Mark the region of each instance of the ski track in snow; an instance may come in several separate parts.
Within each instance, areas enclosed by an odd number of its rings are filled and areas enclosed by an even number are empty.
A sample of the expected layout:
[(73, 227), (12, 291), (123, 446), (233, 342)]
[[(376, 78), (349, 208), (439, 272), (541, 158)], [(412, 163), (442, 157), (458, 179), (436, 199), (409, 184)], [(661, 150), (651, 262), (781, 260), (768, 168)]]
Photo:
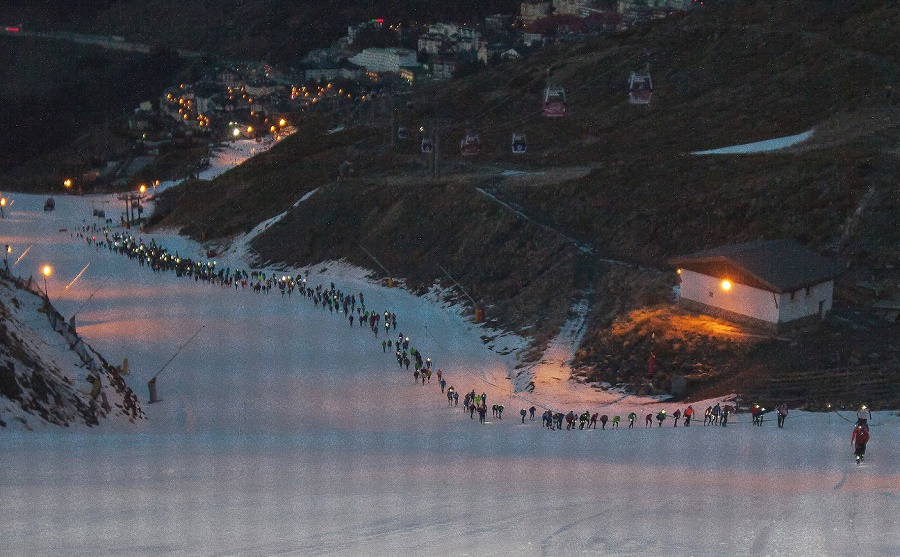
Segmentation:
[[(0, 531), (4, 532), (0, 556), (117, 555), (365, 556), (432, 555), (524, 556), (590, 554), (608, 557), (900, 555), (900, 426), (888, 412), (876, 412), (866, 464), (856, 466), (849, 445), (850, 425), (839, 415), (791, 411), (783, 430), (769, 420), (755, 428), (740, 414), (727, 427), (703, 426), (603, 430), (546, 431), (538, 420), (521, 422), (517, 410), (531, 401), (560, 409), (651, 412), (680, 405), (601, 392), (568, 381), (566, 368), (585, 325), (578, 305), (534, 374), (558, 386), (517, 393), (513, 383), (523, 339), (472, 323), (436, 289), (423, 298), (371, 283), (367, 271), (337, 260), (308, 267), (311, 285), (333, 281), (345, 292), (364, 291), (367, 307), (396, 311), (399, 328), (462, 393), (474, 388), (507, 405), (506, 417), (481, 424), (448, 403), (435, 382), (417, 385), (370, 332), (303, 300), (223, 288), (141, 268), (135, 262), (71, 238), (71, 227), (89, 219), (92, 203), (107, 203), (109, 197), (57, 197), (57, 211), (44, 213), (40, 196), (15, 195), (16, 202), (0, 224), (0, 236), (18, 252), (34, 246), (13, 271), (27, 277), (48, 261), (56, 269), (48, 281), (53, 300), (89, 261), (92, 266), (55, 305), (65, 317), (80, 307), (77, 329), (111, 363), (129, 357), (133, 374), (127, 379), (145, 404), (147, 423), (0, 432)], [(203, 246), (163, 231), (141, 236), (184, 254), (203, 258)], [(205, 327), (159, 377), (160, 403), (147, 405), (145, 383), (201, 325)], [(241, 258), (245, 236), (220, 257), (220, 266), (249, 267)], [(699, 413), (713, 400), (693, 404)]]

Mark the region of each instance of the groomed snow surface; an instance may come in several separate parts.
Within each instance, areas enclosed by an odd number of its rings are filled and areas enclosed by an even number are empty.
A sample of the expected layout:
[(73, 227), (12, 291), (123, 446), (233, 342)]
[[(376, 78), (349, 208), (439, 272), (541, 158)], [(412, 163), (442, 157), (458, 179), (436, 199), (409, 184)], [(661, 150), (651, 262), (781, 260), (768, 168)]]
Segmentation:
[[(347, 293), (364, 292), (367, 309), (396, 312), (400, 331), (463, 393), (474, 389), (505, 405), (504, 417), (482, 425), (445, 401), (435, 378), (423, 387), (380, 344), (383, 338), (301, 298), (236, 290), (157, 272), (72, 236), (75, 226), (94, 223), (91, 207), (104, 205), (111, 216), (122, 210), (110, 197), (56, 197), (56, 211), (44, 213), (41, 196), (13, 195), (15, 202), (0, 222), (1, 242), (13, 244), (15, 257), (34, 246), (12, 270), (21, 276), (38, 275), (41, 264), (53, 264), (49, 295), (66, 318), (75, 313), (79, 333), (112, 363), (128, 357), (132, 373), (127, 381), (141, 397), (148, 419), (135, 426), (114, 421), (93, 429), (63, 429), (31, 423), (37, 431), (0, 431), (0, 556), (345, 556), (723, 556), (900, 555), (900, 428), (895, 413), (876, 412), (867, 461), (858, 467), (852, 459), (850, 415), (791, 412), (784, 429), (751, 426), (742, 414), (726, 427), (665, 427), (578, 431), (547, 431), (537, 421), (521, 423), (518, 410), (533, 405), (555, 409), (641, 415), (684, 406), (573, 387), (558, 371), (565, 349), (555, 343), (534, 393), (514, 393), (519, 338), (475, 326), (432, 296), (425, 299), (369, 283), (360, 271), (335, 262), (308, 268), (310, 285), (331, 283)], [(143, 234), (182, 256), (199, 257), (201, 247), (170, 234)], [(235, 258), (244, 251), (239, 244), (218, 260), (218, 267), (248, 267)], [(159, 403), (147, 404), (147, 380), (159, 370)], [(91, 266), (67, 291), (63, 290), (87, 263)], [(577, 340), (577, 322), (564, 333)]]

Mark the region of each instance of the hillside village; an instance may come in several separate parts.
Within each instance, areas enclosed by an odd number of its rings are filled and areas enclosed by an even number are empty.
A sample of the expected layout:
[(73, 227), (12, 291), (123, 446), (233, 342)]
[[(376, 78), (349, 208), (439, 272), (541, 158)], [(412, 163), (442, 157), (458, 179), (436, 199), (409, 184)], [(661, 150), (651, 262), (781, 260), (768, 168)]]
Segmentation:
[[(82, 191), (130, 188), (157, 181), (164, 172), (155, 167), (160, 154), (173, 149), (190, 149), (189, 161), (180, 167), (189, 176), (208, 165), (209, 155), (203, 151), (219, 141), (248, 137), (260, 141), (277, 139), (302, 112), (313, 110), (340, 113), (347, 121), (367, 111), (366, 103), (378, 102), (388, 95), (397, 107), (417, 86), (458, 77), (503, 62), (526, 57), (550, 45), (627, 31), (631, 27), (701, 6), (688, 0), (637, 1), (561, 0), (554, 1), (522, 1), (519, 14), (499, 14), (464, 24), (441, 22), (407, 27), (378, 18), (348, 26), (346, 35), (337, 39), (331, 47), (312, 50), (294, 67), (280, 69), (263, 61), (219, 64), (195, 81), (169, 86), (158, 98), (145, 100), (128, 116), (127, 127), (134, 144), (127, 158), (106, 161), (103, 166), (84, 169), (73, 181)], [(119, 47), (126, 38), (117, 36), (105, 41)], [(414, 46), (367, 46), (389, 42)], [(402, 137), (408, 135), (405, 126), (394, 130)], [(103, 45), (102, 36), (93, 42)]]

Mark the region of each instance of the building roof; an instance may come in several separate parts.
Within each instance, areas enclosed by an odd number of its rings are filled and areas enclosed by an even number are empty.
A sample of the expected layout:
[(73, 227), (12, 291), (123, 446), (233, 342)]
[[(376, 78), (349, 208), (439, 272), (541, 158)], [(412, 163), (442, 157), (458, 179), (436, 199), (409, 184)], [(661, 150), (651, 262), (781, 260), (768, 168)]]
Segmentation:
[(714, 276), (727, 274), (729, 270), (737, 272), (737, 276), (728, 277), (737, 282), (779, 293), (788, 292), (834, 279), (841, 271), (841, 267), (836, 263), (823, 257), (792, 240), (782, 239), (727, 245), (669, 259), (669, 263), (676, 266)]

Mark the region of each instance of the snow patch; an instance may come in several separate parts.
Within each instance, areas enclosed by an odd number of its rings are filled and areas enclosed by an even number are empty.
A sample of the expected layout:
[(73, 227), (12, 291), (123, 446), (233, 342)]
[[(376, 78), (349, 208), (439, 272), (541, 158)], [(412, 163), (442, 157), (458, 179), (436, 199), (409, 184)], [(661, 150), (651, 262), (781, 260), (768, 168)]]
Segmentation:
[(763, 152), (778, 150), (793, 146), (809, 139), (813, 134), (814, 130), (810, 130), (800, 134), (756, 142), (708, 150), (696, 151), (690, 153), (696, 155), (725, 154), (743, 154)]
[(309, 199), (309, 198), (320, 190), (320, 188), (316, 188), (312, 190), (303, 195), (298, 202), (294, 204), (294, 207), (298, 206), (300, 202), (304, 202)]

